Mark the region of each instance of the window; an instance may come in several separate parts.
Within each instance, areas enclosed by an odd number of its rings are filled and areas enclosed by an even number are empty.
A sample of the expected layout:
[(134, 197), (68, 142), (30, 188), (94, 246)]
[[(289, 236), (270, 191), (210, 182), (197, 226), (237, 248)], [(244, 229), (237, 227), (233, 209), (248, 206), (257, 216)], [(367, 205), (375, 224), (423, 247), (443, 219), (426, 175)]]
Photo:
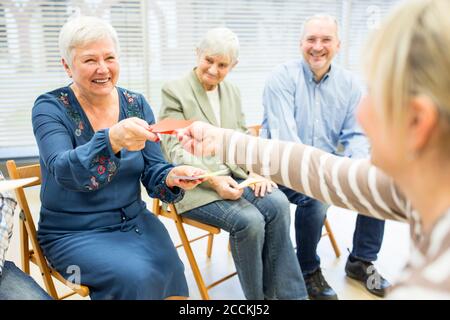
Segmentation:
[(241, 91), (244, 111), (248, 124), (260, 123), (262, 119), (261, 95), (265, 80), (270, 72), (277, 64), (299, 56), (299, 43), (301, 24), (307, 16), (318, 13), (328, 13), (336, 16), (340, 22), (343, 44), (336, 61), (359, 73), (359, 62), (360, 50), (370, 28), (398, 1), (380, 0), (326, 0), (318, 1), (296, 0), (230, 0), (224, 1), (190, 0), (46, 0), (1, 0), (0, 9), (0, 158), (15, 158), (38, 155), (31, 125), (31, 109), (36, 98), (41, 94), (70, 83), (61, 66), (57, 42), (59, 29), (73, 12), (77, 11), (87, 15), (96, 15), (109, 21), (117, 30), (121, 46), (121, 73), (119, 85), (144, 94), (157, 116), (160, 105), (160, 88), (165, 81), (182, 76), (195, 66), (195, 47), (198, 41), (208, 29), (219, 26), (228, 26), (239, 36), (241, 46), (239, 63), (227, 78), (238, 85)]

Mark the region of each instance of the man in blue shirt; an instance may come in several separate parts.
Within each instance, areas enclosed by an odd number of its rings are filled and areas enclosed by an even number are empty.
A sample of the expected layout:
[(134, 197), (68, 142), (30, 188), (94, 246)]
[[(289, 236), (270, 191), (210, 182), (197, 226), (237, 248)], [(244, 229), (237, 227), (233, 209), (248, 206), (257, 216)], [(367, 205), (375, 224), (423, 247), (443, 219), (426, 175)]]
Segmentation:
[[(340, 143), (344, 148), (344, 156), (355, 158), (364, 158), (369, 156), (369, 147), (366, 138), (357, 124), (355, 117), (355, 110), (360, 100), (362, 91), (355, 77), (349, 72), (331, 63), (339, 48), (338, 25), (335, 18), (325, 15), (317, 15), (305, 20), (301, 42), (302, 58), (290, 61), (277, 67), (267, 80), (263, 95), (264, 115), (261, 136), (268, 138), (297, 142), (314, 146), (331, 153), (336, 153)], [(324, 279), (320, 267), (320, 260), (316, 251), (328, 207), (322, 203), (290, 189), (286, 186), (280, 186), (292, 203), (297, 205), (295, 217), (295, 225), (298, 260), (302, 269), (310, 299), (337, 299), (337, 295)], [(369, 291), (379, 296), (384, 296), (389, 283), (377, 273), (372, 264), (376, 259), (381, 246), (384, 230), (384, 221), (358, 215), (353, 241), (353, 248), (346, 265), (346, 272), (348, 276), (364, 283)]]

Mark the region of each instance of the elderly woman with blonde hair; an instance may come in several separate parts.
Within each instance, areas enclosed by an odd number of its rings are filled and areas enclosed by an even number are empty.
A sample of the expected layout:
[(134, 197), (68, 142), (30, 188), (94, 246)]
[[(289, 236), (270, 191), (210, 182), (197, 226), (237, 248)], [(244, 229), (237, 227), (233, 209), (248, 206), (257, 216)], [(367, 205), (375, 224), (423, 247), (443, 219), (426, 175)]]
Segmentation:
[(179, 188), (190, 189), (203, 181), (198, 179), (191, 182), (179, 179), (174, 176), (195, 175), (205, 171), (187, 166), (175, 167), (164, 160), (155, 134), (149, 131), (150, 126), (155, 120), (151, 109), (143, 95), (116, 86), (119, 76), (119, 45), (117, 35), (111, 25), (95, 17), (77, 17), (67, 22), (60, 31), (59, 42), (64, 69), (73, 82), (67, 86), (53, 90), (38, 97), (32, 111), (33, 130), (39, 147), (42, 178), (41, 199), (42, 203), (38, 234), (39, 241), (49, 262), (65, 277), (79, 279), (82, 284), (89, 286), (91, 299), (161, 299), (176, 296), (188, 296), (188, 289), (184, 273), (184, 268), (167, 231), (159, 220), (147, 210), (141, 198), (141, 182), (151, 197), (156, 197), (168, 202), (179, 202), (185, 192)]
[[(275, 183), (256, 174), (247, 172), (237, 166), (213, 157), (206, 158), (194, 157), (185, 152), (175, 137), (163, 137), (162, 144), (166, 158), (175, 163), (194, 165), (212, 172), (223, 170), (224, 175), (210, 178), (208, 182), (193, 190), (186, 192), (185, 198), (175, 205), (179, 213), (186, 217), (216, 226), (230, 233), (230, 243), (231, 251), (243, 292), (247, 299), (302, 299), (307, 297), (306, 289), (290, 238), (290, 207), (286, 196), (277, 188)], [(246, 132), (245, 120), (242, 111), (240, 92), (236, 86), (224, 79), (238, 63), (239, 43), (237, 36), (229, 28), (215, 28), (208, 31), (197, 47), (197, 66), (182, 78), (167, 82), (162, 89), (162, 105), (159, 118), (194, 119), (227, 128)], [(238, 183), (249, 177), (258, 181), (253, 188), (239, 188)]]
[[(450, 32), (450, 22), (448, 15), (450, 4), (449, 0), (416, 0), (405, 2), (389, 17), (371, 39), (365, 66), (368, 83), (368, 95), (360, 105), (358, 118), (372, 145), (371, 160), (354, 160), (346, 158), (339, 158), (309, 146), (254, 138), (228, 130), (222, 130), (197, 121), (178, 136), (186, 149), (197, 154), (209, 154), (218, 149), (224, 156), (248, 154), (246, 161), (234, 161), (246, 168), (259, 172), (265, 171), (276, 181), (327, 203), (351, 209), (373, 217), (409, 222), (413, 249), (409, 262), (389, 297), (404, 299), (450, 299), (450, 90)], [(278, 164), (280, 170), (271, 170)]]

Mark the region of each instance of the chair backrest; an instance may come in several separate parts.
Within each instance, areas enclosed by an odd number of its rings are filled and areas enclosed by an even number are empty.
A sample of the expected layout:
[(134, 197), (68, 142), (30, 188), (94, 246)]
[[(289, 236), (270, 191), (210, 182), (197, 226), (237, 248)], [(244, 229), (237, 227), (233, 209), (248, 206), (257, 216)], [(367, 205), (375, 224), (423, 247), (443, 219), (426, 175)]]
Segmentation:
[(256, 125), (251, 125), (247, 127), (248, 130), (250, 135), (257, 136), (259, 136), (260, 131), (262, 127), (262, 125), (258, 125), (260, 124)]
[[(20, 234), (21, 250), (22, 268), (25, 273), (30, 274), (30, 264), (31, 256), (34, 255), (36, 259), (36, 262), (40, 269), (47, 291), (53, 298), (57, 298), (57, 293), (53, 282), (51, 278), (50, 270), (37, 239), (37, 234), (34, 222), (25, 193), (24, 188), (39, 185), (41, 184), (40, 164), (35, 164), (18, 168), (14, 160), (8, 160), (6, 164), (10, 178), (14, 179), (18, 179), (34, 177), (38, 177), (38, 180), (23, 187), (17, 188), (15, 190), (16, 197), (21, 211), (20, 214)], [(29, 242), (31, 242), (32, 250), (29, 250)]]
[[(55, 299), (62, 299), (74, 293), (77, 293), (84, 297), (90, 294), (88, 287), (76, 285), (66, 281), (58, 272), (49, 266), (40, 246), (37, 237), (36, 227), (30, 210), (24, 188), (41, 185), (41, 173), (39, 164), (35, 164), (26, 166), (18, 167), (14, 160), (7, 160), (6, 165), (10, 178), (14, 179), (18, 179), (34, 177), (38, 177), (38, 180), (22, 187), (15, 189), (16, 198), (20, 208), (20, 233), (21, 251), (22, 269), (25, 273), (30, 274), (30, 261), (36, 264), (39, 268), (42, 275), (47, 292)], [(52, 277), (52, 275), (71, 288), (74, 292), (62, 297), (58, 296)], [(28, 248), (31, 242), (32, 249)]]

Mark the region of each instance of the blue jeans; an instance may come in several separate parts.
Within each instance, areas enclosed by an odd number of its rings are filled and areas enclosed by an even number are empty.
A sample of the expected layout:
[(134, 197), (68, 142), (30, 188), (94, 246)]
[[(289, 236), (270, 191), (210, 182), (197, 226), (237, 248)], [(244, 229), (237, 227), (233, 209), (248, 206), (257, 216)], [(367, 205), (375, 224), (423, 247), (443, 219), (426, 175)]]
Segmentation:
[[(323, 225), (326, 217), (326, 213), (329, 206), (286, 187), (280, 185), (280, 188), (286, 195), (291, 203), (297, 205), (295, 216), (295, 229), (297, 249), (297, 257), (304, 275), (309, 274), (317, 270), (320, 266), (320, 259), (316, 252), (318, 243), (321, 238)], [(358, 214), (353, 240), (353, 249), (350, 255), (355, 258), (370, 262), (376, 260), (379, 251), (381, 247), (384, 231), (385, 221), (365, 216)]]
[(255, 197), (253, 192), (250, 188), (246, 188), (241, 198), (237, 200), (219, 200), (184, 213), (183, 215), (196, 220), (219, 227), (229, 233), (231, 250), (238, 275), (245, 297), (252, 300), (273, 299), (303, 299), (307, 297), (306, 289), (299, 265), (296, 260), (295, 252), (289, 235), (290, 221), (290, 212), (289, 203), (284, 194), (277, 189), (263, 198)]
[(14, 263), (10, 261), (5, 261), (2, 274), (0, 278), (0, 300), (50, 300), (52, 299), (31, 277), (16, 267)]

